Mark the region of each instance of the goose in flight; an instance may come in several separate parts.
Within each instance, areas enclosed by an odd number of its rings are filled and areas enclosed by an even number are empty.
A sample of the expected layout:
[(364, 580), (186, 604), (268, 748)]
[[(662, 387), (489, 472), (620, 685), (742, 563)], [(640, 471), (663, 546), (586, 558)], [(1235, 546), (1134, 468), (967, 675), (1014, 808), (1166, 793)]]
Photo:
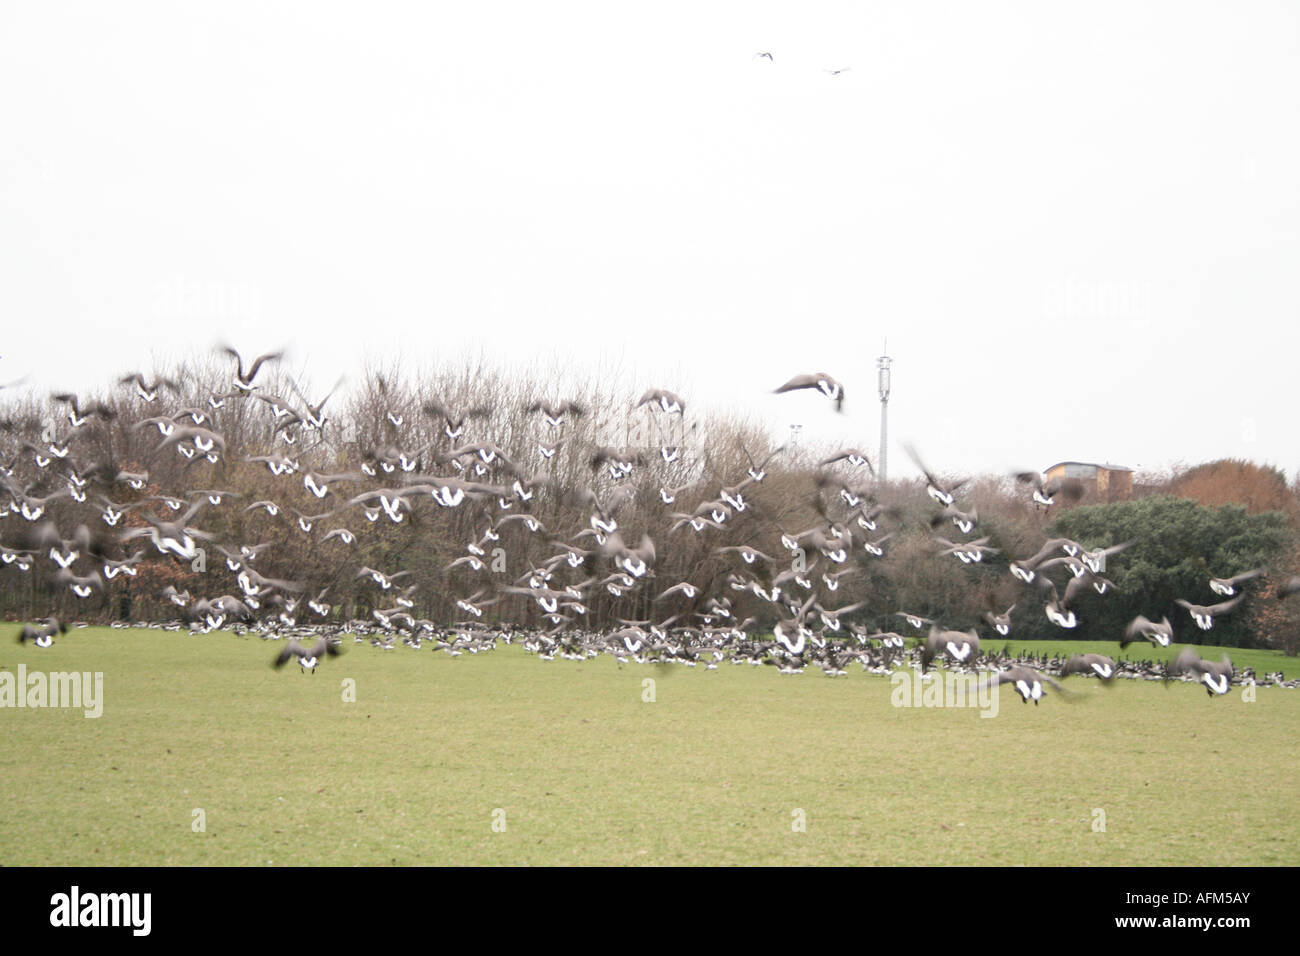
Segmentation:
[(47, 521), (36, 527), (33, 538), (40, 550), (48, 549), (48, 556), (64, 571), (81, 556), (91, 553), (92, 544), (90, 530), (84, 523), (76, 528), (72, 537), (67, 539), (62, 538), (53, 522)]
[(340, 377), (325, 396), (318, 403), (312, 404), (293, 379), (289, 380), (290, 387), (303, 403), (306, 411), (301, 415), (304, 428), (321, 430), (327, 419), (322, 414), (324, 405), (343, 383), (344, 378)]
[(871, 474), (875, 474), (874, 469), (865, 451), (855, 448), (847, 448), (839, 451), (819, 462), (819, 467), (825, 467), (843, 461), (854, 467), (860, 467), (865, 466)]
[(408, 570), (397, 572), (390, 575), (368, 566), (363, 566), (355, 577), (359, 579), (368, 577), (378, 584), (385, 590), (391, 589), (397, 579), (408, 576), (414, 572)]
[(1036, 706), (1045, 694), (1045, 685), (1051, 685), (1060, 695), (1065, 695), (1065, 689), (1051, 677), (1043, 674), (1031, 667), (1023, 665), (1017, 665), (997, 674), (995, 678), (990, 678), (989, 683), (995, 685), (1011, 683), (1024, 702), (1032, 700)]
[(69, 406), (67, 417), (73, 428), (79, 428), (87, 422), (90, 417), (97, 417), (105, 421), (114, 419), (118, 413), (101, 402), (95, 401), (83, 407), (77, 395), (70, 393), (59, 393), (52, 395), (53, 400)]
[(1055, 496), (1060, 494), (1070, 501), (1078, 501), (1085, 493), (1085, 486), (1079, 479), (1059, 477), (1049, 481), (1041, 472), (1026, 471), (1012, 473), (1019, 484), (1033, 486), (1032, 501), (1046, 508), (1054, 504)]
[(973, 506), (969, 512), (965, 512), (953, 505), (948, 505), (930, 520), (930, 525), (933, 529), (949, 519), (963, 534), (969, 534), (978, 522), (978, 510)]
[(274, 668), (278, 669), (292, 659), (296, 658), (302, 672), (314, 673), (318, 664), (328, 656), (338, 656), (341, 652), (339, 645), (324, 637), (320, 637), (310, 651), (305, 648), (295, 639), (290, 639), (284, 649), (278, 653), (273, 662)]
[(1078, 620), (1074, 612), (1069, 606), (1069, 593), (1067, 588), (1067, 599), (1061, 599), (1055, 584), (1046, 577), (1038, 579), (1041, 587), (1049, 595), (1045, 602), (1044, 610), (1049, 621), (1063, 628), (1072, 629), (1077, 626)]
[(1263, 574), (1263, 569), (1253, 569), (1228, 578), (1212, 578), (1209, 583), (1211, 589), (1217, 594), (1222, 596), (1231, 597), (1236, 594), (1236, 590), (1241, 584), (1259, 577)]
[(65, 634), (68, 628), (55, 617), (51, 616), (45, 619), (42, 623), (24, 625), (17, 636), (18, 643), (23, 644), (30, 640), (38, 647), (47, 648), (53, 644), (55, 634)]
[(540, 411), (548, 426), (555, 428), (562, 424), (566, 415), (582, 416), (585, 412), (584, 406), (573, 400), (566, 400), (555, 403), (543, 400), (538, 400), (524, 406), (524, 411), (530, 414)]
[(205, 504), (205, 499), (200, 499), (191, 505), (181, 517), (172, 522), (163, 521), (145, 513), (140, 513), (150, 527), (132, 529), (121, 535), (118, 540), (122, 542), (147, 535), (161, 554), (171, 554), (186, 561), (193, 561), (197, 555), (198, 547), (194, 539), (211, 540), (213, 535), (194, 528), (189, 524)]
[(1203, 660), (1193, 648), (1184, 648), (1170, 665), (1169, 673), (1171, 677), (1189, 673), (1197, 674), (1199, 683), (1204, 684), (1210, 697), (1227, 694), (1234, 674), (1233, 666), (1226, 653), (1218, 663)]
[(1094, 574), (1100, 574), (1104, 567), (1108, 558), (1124, 551), (1137, 542), (1130, 540), (1113, 546), (1097, 549), (1093, 551), (1081, 550), (1078, 557)]
[(1141, 615), (1137, 615), (1126, 627), (1124, 636), (1120, 642), (1121, 649), (1127, 648), (1130, 644), (1142, 639), (1148, 640), (1154, 645), (1167, 648), (1172, 642), (1173, 630), (1168, 618), (1164, 617), (1160, 623), (1153, 622)]
[(484, 418), (490, 416), (491, 408), (485, 405), (475, 406), (463, 413), (455, 413), (448, 406), (436, 398), (424, 403), (422, 407), (426, 414), (444, 420), (444, 432), (450, 440), (456, 441), (463, 435), (466, 423), (471, 420)]
[(773, 391), (777, 394), (804, 389), (816, 389), (830, 399), (835, 402), (837, 412), (842, 412), (842, 407), (845, 396), (844, 389), (841, 383), (824, 372), (818, 372), (809, 374), (797, 375)]
[[(174, 428), (153, 451), (155, 456), (170, 446), (175, 445), (180, 453), (186, 457), (192, 457), (194, 453), (201, 452), (213, 463), (225, 452), (226, 442), (223, 436), (212, 430), (198, 426)], [(184, 454), (192, 447), (190, 454)]]
[(76, 597), (83, 599), (88, 598), (92, 592), (104, 590), (104, 580), (98, 570), (94, 570), (86, 575), (75, 575), (69, 570), (65, 568), (57, 572), (52, 579), (56, 585), (67, 585)]
[(921, 673), (925, 673), (929, 665), (936, 656), (945, 653), (956, 663), (973, 666), (980, 654), (980, 639), (974, 628), (966, 632), (943, 630), (932, 624), (929, 634), (924, 643), (921, 655)]
[(1245, 595), (1239, 595), (1233, 599), (1210, 606), (1197, 605), (1180, 598), (1175, 599), (1175, 602), (1186, 609), (1202, 630), (1208, 630), (1212, 628), (1215, 617), (1229, 613), (1244, 599)]
[(998, 614), (992, 611), (986, 611), (983, 615), (984, 620), (1001, 636), (1007, 636), (1011, 628), (1011, 614), (1014, 610), (1017, 604), (1013, 603), (1005, 612)]
[(608, 446), (600, 446), (588, 461), (592, 471), (597, 471), (605, 464), (610, 478), (616, 481), (622, 480), (632, 473), (634, 466), (644, 466), (646, 461), (643, 455), (631, 448), (623, 449), (618, 449)]
[(347, 472), (336, 474), (323, 474), (309, 469), (303, 475), (303, 486), (318, 499), (324, 498), (329, 492), (329, 486), (335, 483), (361, 481), (363, 476), (356, 472)]
[(1054, 538), (1047, 541), (1043, 544), (1037, 553), (1023, 560), (1014, 560), (1010, 562), (1010, 569), (1014, 576), (1026, 583), (1032, 583), (1035, 579), (1037, 573), (1052, 554), (1062, 551), (1066, 556), (1073, 557), (1079, 554), (1083, 549), (1081, 545), (1069, 538)]
[(910, 626), (920, 631), (927, 624), (933, 627), (935, 623), (933, 620), (910, 612), (902, 611), (897, 611), (894, 616), (898, 616), (904, 618)]
[(1061, 669), (1060, 676), (1065, 677), (1076, 673), (1094, 676), (1105, 682), (1112, 681), (1117, 673), (1114, 660), (1104, 655), (1096, 654), (1084, 654), (1070, 657)]
[(958, 543), (951, 542), (941, 537), (936, 536), (932, 539), (942, 547), (938, 555), (952, 554), (966, 564), (981, 562), (986, 554), (997, 554), (1000, 550), (985, 544), (989, 540), (987, 536), (970, 542)]
[(766, 467), (775, 456), (786, 450), (786, 446), (782, 445), (769, 453), (761, 462), (757, 462), (742, 443), (741, 449), (749, 462), (748, 476), (756, 482), (761, 483), (766, 475)]
[(926, 492), (932, 499), (946, 507), (951, 506), (954, 502), (954, 492), (969, 480), (961, 479), (954, 482), (943, 482), (927, 469), (913, 446), (905, 443), (904, 449), (918, 469), (922, 471), (927, 481)]
[(256, 387), (253, 382), (264, 363), (279, 361), (283, 356), (283, 351), (263, 354), (257, 357), (246, 371), (244, 360), (238, 351), (229, 346), (220, 346), (217, 350), (235, 359), (236, 366), (235, 375), (233, 382), (234, 387), (240, 395), (250, 395)]
[(174, 394), (180, 394), (180, 385), (175, 381), (165, 377), (159, 377), (149, 383), (141, 372), (134, 372), (119, 379), (119, 384), (126, 385), (135, 385), (136, 394), (147, 403), (152, 403), (158, 396), (160, 389), (165, 387)]
[(634, 549), (626, 545), (619, 534), (615, 532), (609, 535), (604, 545), (601, 546), (601, 553), (607, 556), (612, 556), (617, 567), (636, 578), (644, 577), (655, 562), (656, 554), (654, 543), (648, 535), (643, 535), (640, 544)]
[(648, 403), (653, 403), (662, 411), (669, 414), (684, 414), (685, 402), (673, 392), (663, 389), (650, 388), (646, 391), (637, 402), (635, 407), (639, 408)]

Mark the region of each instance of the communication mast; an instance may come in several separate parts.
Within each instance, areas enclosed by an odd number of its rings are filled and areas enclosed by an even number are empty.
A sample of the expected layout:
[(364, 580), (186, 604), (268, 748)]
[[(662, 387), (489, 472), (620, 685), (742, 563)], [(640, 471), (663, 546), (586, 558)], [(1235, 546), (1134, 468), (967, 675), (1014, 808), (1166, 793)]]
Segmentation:
[[(888, 404), (891, 386), (891, 373), (890, 368), (892, 360), (886, 353), (877, 359), (878, 377), (878, 388), (881, 406), (880, 444), (878, 469), (881, 482), (887, 481), (887, 420)], [(887, 352), (887, 339), (883, 351)]]

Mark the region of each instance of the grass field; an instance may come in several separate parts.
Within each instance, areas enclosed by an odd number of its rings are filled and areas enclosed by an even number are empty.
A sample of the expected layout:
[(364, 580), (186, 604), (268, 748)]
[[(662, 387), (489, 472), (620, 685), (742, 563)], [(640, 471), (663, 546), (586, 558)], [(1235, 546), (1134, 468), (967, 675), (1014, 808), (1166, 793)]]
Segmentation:
[[(1300, 863), (1300, 757), (1300, 690), (1259, 688), (1252, 703), (1238, 689), (1213, 700), (1196, 685), (1070, 680), (1074, 696), (1027, 706), (1006, 686), (994, 720), (971, 708), (894, 708), (889, 680), (854, 669), (845, 679), (723, 664), (716, 670), (539, 660), (514, 646), (477, 656), (351, 646), (312, 676), (268, 666), (276, 647), (251, 637), (91, 629), (69, 632), (48, 650), (0, 644), (0, 669), (103, 671), (103, 715), (89, 720), (77, 709), (0, 708), (0, 862), (7, 865), (578, 864), (948, 864), (1211, 865)], [(356, 702), (343, 702), (342, 679), (355, 680)], [(642, 701), (646, 678), (654, 679), (655, 701)]]

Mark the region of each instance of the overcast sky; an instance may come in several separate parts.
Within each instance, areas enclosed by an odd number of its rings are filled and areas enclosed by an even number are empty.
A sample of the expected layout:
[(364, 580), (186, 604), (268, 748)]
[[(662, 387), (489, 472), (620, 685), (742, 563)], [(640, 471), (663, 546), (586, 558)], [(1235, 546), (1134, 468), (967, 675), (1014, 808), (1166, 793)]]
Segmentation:
[[(622, 369), (632, 387), (674, 386), (693, 404), (753, 409), (781, 433), (798, 421), (806, 437), (878, 445), (875, 361), (886, 337), (894, 362), (890, 474), (912, 473), (898, 443), (911, 439), (939, 471), (994, 471), (1078, 459), (1153, 468), (1232, 455), (1300, 470), (1295, 413), (1300, 281), (1300, 5), (1288, 2), (617, 3), (605, 3), (3, 3), (0, 13), (0, 382), (29, 373), (37, 387), (85, 388), (158, 358), (228, 340), (250, 354), (286, 346), (320, 386), (360, 367), (359, 356), (452, 357), (464, 351)], [(847, 385), (843, 416), (817, 394), (771, 395), (793, 374), (824, 370)]]

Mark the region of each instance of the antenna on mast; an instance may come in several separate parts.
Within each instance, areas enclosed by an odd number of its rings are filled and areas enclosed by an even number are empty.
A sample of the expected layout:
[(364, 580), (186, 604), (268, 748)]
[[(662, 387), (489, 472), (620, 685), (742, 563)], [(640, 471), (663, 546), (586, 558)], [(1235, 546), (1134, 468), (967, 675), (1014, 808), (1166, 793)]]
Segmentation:
[(891, 366), (892, 360), (887, 353), (887, 337), (884, 341), (883, 354), (877, 359), (878, 377), (878, 389), (881, 405), (880, 448), (879, 453), (879, 465), (878, 469), (881, 482), (885, 482), (887, 478), (887, 419), (888, 405), (891, 388)]

